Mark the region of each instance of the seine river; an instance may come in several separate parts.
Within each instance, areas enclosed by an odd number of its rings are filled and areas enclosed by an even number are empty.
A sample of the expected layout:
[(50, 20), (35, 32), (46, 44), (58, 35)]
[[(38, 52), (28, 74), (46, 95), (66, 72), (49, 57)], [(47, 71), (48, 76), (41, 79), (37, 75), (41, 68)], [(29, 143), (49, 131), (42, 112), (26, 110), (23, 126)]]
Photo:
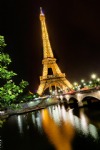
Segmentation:
[(67, 108), (63, 105), (54, 105), (41, 110), (21, 115), (17, 115), (11, 116), (6, 122), (5, 121), (3, 126), (0, 130), (0, 150), (100, 150), (100, 109), (98, 108), (90, 108), (84, 107), (86, 108), (73, 109)]

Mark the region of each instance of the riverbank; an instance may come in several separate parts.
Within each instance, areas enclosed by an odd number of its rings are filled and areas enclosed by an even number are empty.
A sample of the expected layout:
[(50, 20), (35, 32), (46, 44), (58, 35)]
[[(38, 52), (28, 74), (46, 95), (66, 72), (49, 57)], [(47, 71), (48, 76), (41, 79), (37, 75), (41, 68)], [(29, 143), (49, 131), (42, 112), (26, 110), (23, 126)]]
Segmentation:
[(48, 101), (50, 102), (44, 102), (47, 100), (42, 101), (38, 104), (34, 106), (30, 107), (27, 106), (26, 108), (22, 107), (24, 108), (13, 109), (9, 109), (5, 111), (1, 111), (0, 115), (0, 119), (5, 119), (13, 115), (18, 115), (30, 112), (35, 111), (46, 108), (47, 107), (51, 105), (54, 105), (58, 103), (59, 102), (56, 98), (56, 101), (50, 101), (52, 102)]

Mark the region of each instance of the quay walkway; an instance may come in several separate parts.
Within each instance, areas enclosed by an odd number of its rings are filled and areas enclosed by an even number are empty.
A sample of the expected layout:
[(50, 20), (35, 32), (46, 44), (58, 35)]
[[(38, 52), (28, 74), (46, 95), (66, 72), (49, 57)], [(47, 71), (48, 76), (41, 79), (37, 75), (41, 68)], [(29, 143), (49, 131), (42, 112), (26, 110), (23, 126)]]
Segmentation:
[(51, 98), (46, 98), (40, 99), (37, 101), (33, 101), (35, 100), (25, 103), (19, 104), (19, 108), (15, 109), (9, 108), (5, 111), (0, 111), (0, 119), (5, 119), (13, 115), (16, 115), (25, 113), (38, 110), (45, 108), (48, 106), (53, 105), (59, 103), (59, 100), (57, 98), (53, 97)]

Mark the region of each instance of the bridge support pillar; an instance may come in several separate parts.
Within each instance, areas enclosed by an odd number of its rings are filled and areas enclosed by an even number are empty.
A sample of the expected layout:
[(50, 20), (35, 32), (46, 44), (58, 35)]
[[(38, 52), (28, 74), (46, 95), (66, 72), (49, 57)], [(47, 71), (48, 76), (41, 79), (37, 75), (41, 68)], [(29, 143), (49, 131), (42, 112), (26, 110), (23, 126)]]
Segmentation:
[(82, 101), (79, 101), (78, 103), (78, 107), (82, 107), (83, 105)]

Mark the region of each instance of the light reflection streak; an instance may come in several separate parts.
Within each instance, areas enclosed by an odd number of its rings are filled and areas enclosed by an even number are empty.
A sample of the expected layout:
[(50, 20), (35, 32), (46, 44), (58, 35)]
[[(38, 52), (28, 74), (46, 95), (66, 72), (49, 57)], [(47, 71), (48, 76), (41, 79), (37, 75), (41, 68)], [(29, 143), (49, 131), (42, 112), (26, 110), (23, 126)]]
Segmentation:
[(54, 121), (55, 119), (55, 121), (59, 126), (61, 121), (60, 114), (59, 110), (57, 106), (53, 107), (52, 113), (53, 119)]
[(0, 135), (0, 150), (2, 147), (2, 140)]
[(18, 123), (19, 131), (22, 135), (23, 131), (22, 122), (22, 118), (21, 117), (23, 116), (19, 115), (18, 116)]
[(90, 124), (89, 125), (89, 120), (86, 115), (85, 115), (83, 111), (81, 111), (80, 114), (80, 120), (81, 126), (80, 125), (81, 129), (81, 130), (85, 135), (89, 135), (90, 134), (92, 138), (97, 139), (98, 138), (98, 134), (97, 129), (94, 125)]
[(35, 126), (35, 116), (32, 112), (32, 121)]
[(36, 120), (37, 125), (40, 132), (42, 131), (42, 122), (40, 117), (37, 117)]
[(99, 138), (98, 137), (98, 133), (96, 127), (94, 125), (90, 124), (89, 127), (89, 131), (91, 136), (95, 139)]
[(74, 121), (75, 123), (74, 119), (73, 110), (71, 108), (68, 113), (69, 113), (69, 118), (73, 126), (74, 126)]
[(80, 120), (76, 115), (74, 118), (74, 125), (76, 129), (80, 132), (81, 131), (81, 127)]
[(88, 120), (82, 111), (81, 110), (80, 116), (81, 120), (80, 118), (81, 124), (81, 129), (83, 132), (83, 133), (87, 135), (89, 133), (88, 124)]
[(41, 116), (40, 112), (35, 113), (37, 114), (33, 113), (32, 114), (32, 121), (35, 126), (37, 126), (39, 131), (41, 132), (42, 130), (42, 125)]
[[(63, 105), (62, 107), (61, 110), (61, 115), (64, 122), (67, 120), (67, 114), (65, 109)], [(59, 108), (59, 110), (60, 110), (60, 109)]]

